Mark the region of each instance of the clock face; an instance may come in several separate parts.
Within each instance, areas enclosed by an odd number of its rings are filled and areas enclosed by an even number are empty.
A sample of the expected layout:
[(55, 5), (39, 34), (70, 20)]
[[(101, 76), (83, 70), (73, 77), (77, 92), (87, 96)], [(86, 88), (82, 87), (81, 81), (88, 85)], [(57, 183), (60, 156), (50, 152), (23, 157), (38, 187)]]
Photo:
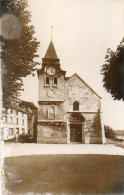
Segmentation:
[(48, 97), (52, 97), (50, 98), (54, 97), (54, 91), (53, 90), (49, 90), (48, 93)]
[(56, 73), (56, 69), (53, 67), (48, 67), (47, 70), (48, 75), (54, 75)]

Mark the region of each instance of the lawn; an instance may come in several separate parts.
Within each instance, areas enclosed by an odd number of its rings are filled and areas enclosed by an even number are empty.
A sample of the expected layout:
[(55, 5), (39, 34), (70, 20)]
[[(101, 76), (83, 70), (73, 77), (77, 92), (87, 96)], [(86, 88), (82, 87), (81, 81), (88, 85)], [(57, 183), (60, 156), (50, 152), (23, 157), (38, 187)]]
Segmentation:
[(4, 167), (5, 173), (5, 177), (4, 181), (5, 181), (6, 188), (14, 194), (28, 194), (28, 192), (34, 192), (31, 194), (44, 194), (47, 192), (52, 192), (49, 194), (71, 194), (69, 195), (89, 194), (93, 195), (94, 194), (124, 194), (124, 156), (100, 155), (80, 155), (35, 155), (30, 156), (10, 157), (5, 158)]

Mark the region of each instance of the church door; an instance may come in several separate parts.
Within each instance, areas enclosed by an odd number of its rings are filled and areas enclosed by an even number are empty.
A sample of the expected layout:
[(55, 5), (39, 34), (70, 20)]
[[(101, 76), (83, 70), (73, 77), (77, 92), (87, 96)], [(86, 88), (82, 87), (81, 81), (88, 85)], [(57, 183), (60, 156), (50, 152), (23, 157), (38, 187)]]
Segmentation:
[(70, 118), (69, 116), (70, 128), (70, 142), (77, 142), (82, 143), (83, 139), (82, 138), (82, 130), (83, 132), (82, 127), (84, 121), (84, 117), (79, 113), (71, 113)]
[(82, 142), (82, 124), (70, 124), (70, 141), (73, 142)]

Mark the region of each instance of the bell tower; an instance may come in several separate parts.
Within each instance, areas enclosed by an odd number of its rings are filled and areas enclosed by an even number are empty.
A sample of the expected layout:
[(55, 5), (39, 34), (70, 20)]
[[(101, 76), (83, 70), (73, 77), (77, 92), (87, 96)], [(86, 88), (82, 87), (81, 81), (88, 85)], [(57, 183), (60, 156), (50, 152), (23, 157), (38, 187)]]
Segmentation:
[(64, 80), (66, 71), (62, 70), (60, 66), (60, 61), (57, 55), (52, 41), (51, 41), (44, 57), (42, 60), (42, 68), (38, 70), (39, 88), (38, 110), (38, 125), (37, 142), (42, 143), (52, 143), (51, 139), (55, 144), (58, 139), (58, 135), (56, 140), (55, 134), (61, 129), (59, 128), (63, 128), (64, 122)]

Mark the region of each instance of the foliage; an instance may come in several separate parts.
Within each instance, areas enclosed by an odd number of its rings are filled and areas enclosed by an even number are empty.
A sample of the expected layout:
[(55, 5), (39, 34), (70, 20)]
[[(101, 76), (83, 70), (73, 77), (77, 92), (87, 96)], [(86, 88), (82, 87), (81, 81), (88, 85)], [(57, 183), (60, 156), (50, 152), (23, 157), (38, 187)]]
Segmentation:
[(25, 106), (25, 108), (30, 108), (32, 110), (38, 110), (38, 109), (32, 102), (24, 101), (22, 100), (19, 104), (20, 107)]
[(23, 143), (29, 143), (30, 141), (30, 139), (28, 135), (26, 133), (26, 135), (23, 133), (19, 135), (19, 139), (18, 142)]
[(92, 133), (96, 136), (101, 136), (101, 125), (100, 112), (98, 111), (99, 112), (95, 114), (93, 123), (92, 127), (93, 129)]
[(117, 140), (116, 136), (112, 128), (108, 126), (104, 126), (105, 133), (105, 137), (111, 139), (115, 141), (116, 140)]
[(121, 99), (124, 100), (124, 37), (123, 39), (117, 47), (116, 51), (115, 52), (113, 51), (109, 48), (107, 51), (105, 58), (105, 64), (103, 64), (101, 69), (101, 73), (103, 76), (103, 85), (107, 91), (108, 92), (110, 92), (113, 98), (119, 100)]
[[(22, 78), (28, 75), (33, 73), (36, 69), (36, 65), (40, 64), (39, 63), (33, 60), (38, 57), (37, 52), (37, 50), (39, 46), (39, 42), (37, 42), (37, 40), (34, 36), (35, 30), (34, 32), (34, 27), (30, 24), (31, 20), (31, 16), (29, 11), (27, 11), (27, 1), (25, 0), (10, 1), (8, 0), (2, 0), (1, 5), (1, 10), (3, 22), (2, 25), (2, 32), (0, 37), (2, 50), (1, 55), (2, 61), (1, 59), (2, 65), (1, 63), (2, 69), (2, 79), (3, 101), (3, 106), (8, 108), (12, 106), (17, 103), (18, 98), (20, 94), (20, 90), (22, 90), (23, 82)], [(7, 29), (8, 33), (9, 34), (6, 34), (5, 29)]]

